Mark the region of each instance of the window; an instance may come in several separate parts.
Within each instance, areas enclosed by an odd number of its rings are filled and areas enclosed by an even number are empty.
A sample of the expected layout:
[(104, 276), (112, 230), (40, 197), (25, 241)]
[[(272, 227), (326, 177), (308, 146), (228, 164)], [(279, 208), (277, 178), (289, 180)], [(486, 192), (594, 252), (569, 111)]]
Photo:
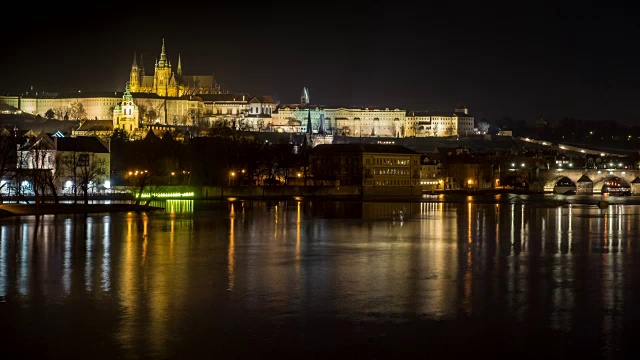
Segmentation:
[(80, 154), (78, 157), (77, 165), (80, 166), (89, 166), (89, 154)]

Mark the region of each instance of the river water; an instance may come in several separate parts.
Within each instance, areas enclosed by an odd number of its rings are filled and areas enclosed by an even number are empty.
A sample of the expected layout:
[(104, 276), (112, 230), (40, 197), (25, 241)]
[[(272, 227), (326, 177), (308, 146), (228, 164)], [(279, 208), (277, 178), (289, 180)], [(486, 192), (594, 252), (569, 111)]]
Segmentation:
[(602, 359), (637, 358), (640, 353), (637, 338), (640, 332), (640, 254), (640, 206), (620, 200), (602, 208), (589, 202), (558, 206), (511, 197), (503, 201), (480, 201), (471, 197), (457, 201), (438, 201), (437, 197), (415, 202), (374, 202), (301, 200), (263, 201), (213, 201), (167, 200), (164, 212), (9, 217), (0, 220), (0, 316), (2, 352), (23, 358), (116, 359), (282, 358), (324, 358), (328, 356), (355, 356), (359, 358), (423, 358), (430, 357), (555, 358), (577, 357)]

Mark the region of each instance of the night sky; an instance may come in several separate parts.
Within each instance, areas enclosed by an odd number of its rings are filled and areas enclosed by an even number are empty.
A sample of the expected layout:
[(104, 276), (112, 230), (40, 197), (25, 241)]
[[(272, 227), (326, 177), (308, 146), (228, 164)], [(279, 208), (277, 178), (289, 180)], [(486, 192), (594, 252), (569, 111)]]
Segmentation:
[(384, 1), (328, 2), (301, 1), (297, 3), (210, 2), (206, 5), (190, 2), (176, 3), (181, 9), (159, 3), (120, 2), (61, 9), (59, 3), (21, 12), (14, 17), (19, 25), (0, 21), (3, 39), (0, 74), (0, 93), (23, 93), (31, 86), (40, 91), (124, 91), (135, 52), (143, 54), (147, 75), (151, 75), (164, 38), (167, 54), (175, 70), (180, 53), (184, 75), (213, 75), (228, 91), (271, 96), (279, 103), (298, 103), (303, 86), (308, 86), (312, 103), (324, 105), (397, 107), (409, 110), (451, 111), (461, 99), (477, 119), (495, 120), (504, 117), (532, 122), (541, 117), (554, 123), (566, 117), (588, 120), (615, 120), (624, 125), (639, 125), (636, 106), (640, 93), (639, 19), (632, 5), (615, 6), (615, 2), (530, 2), (511, 2), (493, 6), (486, 2), (471, 3), (439, 1), (434, 6), (426, 2)]

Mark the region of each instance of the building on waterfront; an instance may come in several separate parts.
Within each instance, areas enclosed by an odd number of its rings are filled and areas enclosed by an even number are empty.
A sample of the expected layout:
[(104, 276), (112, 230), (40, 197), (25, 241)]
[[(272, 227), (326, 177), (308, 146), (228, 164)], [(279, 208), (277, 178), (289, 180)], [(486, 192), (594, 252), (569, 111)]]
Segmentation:
[(439, 154), (431, 154), (427, 155), (421, 155), (420, 185), (423, 191), (428, 191), (443, 190), (445, 180), (442, 176), (442, 163)]
[(403, 146), (395, 145), (365, 144), (321, 144), (316, 146), (311, 150), (309, 167), (314, 183), (335, 183), (339, 186), (361, 186), (363, 196), (374, 195), (414, 195), (421, 194), (420, 176), (421, 166), (420, 160), (421, 154)]
[(183, 74), (181, 58), (178, 54), (178, 64), (175, 72), (173, 71), (171, 63), (166, 54), (165, 49), (165, 44), (163, 39), (161, 53), (159, 59), (156, 59), (153, 75), (146, 75), (144, 64), (141, 56), (139, 65), (135, 53), (129, 79), (132, 93), (144, 93), (155, 94), (161, 97), (180, 97), (186, 95), (213, 94), (218, 94), (222, 92), (213, 75), (203, 75), (189, 76)]
[[(102, 191), (110, 187), (110, 150), (109, 143), (105, 142), (94, 136), (86, 137), (82, 136), (76, 137), (52, 136), (42, 133), (36, 137), (28, 138), (26, 142), (20, 144), (17, 150), (16, 176), (12, 179), (12, 184), (7, 187), (8, 191), (13, 190), (14, 194), (41, 194), (50, 193), (55, 190), (60, 194), (70, 194), (75, 193), (73, 189), (85, 185), (90, 193)], [(48, 172), (47, 176), (41, 175)]]

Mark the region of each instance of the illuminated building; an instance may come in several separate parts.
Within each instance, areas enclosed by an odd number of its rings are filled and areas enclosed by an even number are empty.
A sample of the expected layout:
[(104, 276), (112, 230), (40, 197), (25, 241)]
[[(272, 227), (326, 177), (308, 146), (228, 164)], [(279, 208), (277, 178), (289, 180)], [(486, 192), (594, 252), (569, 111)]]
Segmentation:
[(113, 113), (113, 129), (120, 129), (125, 131), (130, 134), (139, 128), (139, 111), (138, 106), (134, 102), (130, 90), (130, 84), (127, 82), (125, 93), (123, 96), (122, 102), (115, 107)]
[(310, 157), (310, 170), (315, 184), (332, 183), (338, 186), (362, 186), (362, 195), (412, 195), (421, 194), (422, 190), (420, 183), (421, 161), (420, 163), (421, 154), (403, 146), (378, 144), (319, 144), (312, 149)]
[[(73, 192), (74, 182), (78, 187), (82, 185), (82, 181), (90, 181), (90, 183), (85, 183), (89, 192), (104, 190), (106, 182), (110, 180), (110, 145), (96, 137), (64, 137), (52, 136), (42, 133), (36, 137), (34, 141), (29, 141), (17, 148), (18, 161), (17, 168), (22, 169), (29, 169), (33, 173), (39, 171), (46, 171), (52, 173), (51, 177), (55, 183), (56, 189), (61, 189), (63, 193)], [(30, 180), (36, 179), (41, 182), (42, 177), (35, 177), (31, 176)]]
[(453, 113), (438, 113), (411, 111), (406, 114), (406, 136), (425, 137), (455, 136), (461, 135), (465, 136), (475, 134), (474, 121), (474, 117), (468, 114), (468, 109), (464, 104), (460, 104), (455, 108)]
[(160, 58), (155, 61), (154, 75), (146, 75), (143, 61), (141, 55), (139, 66), (135, 54), (130, 74), (130, 89), (132, 93), (146, 93), (155, 94), (162, 97), (180, 97), (186, 95), (211, 94), (217, 94), (221, 93), (220, 87), (217, 83), (212, 75), (203, 75), (191, 76), (183, 75), (181, 58), (178, 54), (178, 63), (176, 72), (173, 72), (171, 63), (168, 59), (165, 50), (164, 38)]

